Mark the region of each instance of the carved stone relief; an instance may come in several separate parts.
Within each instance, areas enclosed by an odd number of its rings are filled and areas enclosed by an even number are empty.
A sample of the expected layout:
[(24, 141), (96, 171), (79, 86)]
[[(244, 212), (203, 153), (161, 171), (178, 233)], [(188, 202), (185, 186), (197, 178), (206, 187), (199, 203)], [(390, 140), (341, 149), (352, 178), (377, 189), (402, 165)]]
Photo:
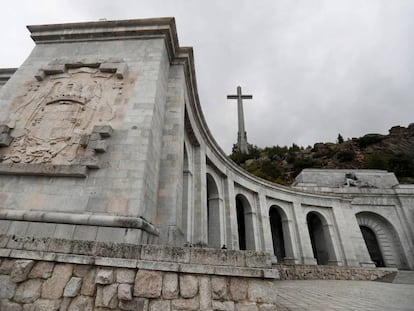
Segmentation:
[(124, 80), (127, 70), (126, 64), (121, 61), (107, 61), (86, 60), (77, 62), (55, 61), (35, 75), (37, 82), (33, 83), (27, 88), (26, 93), (15, 100), (9, 117), (1, 128), (4, 142), (0, 147), (1, 159), (2, 164), (40, 164), (63, 165), (85, 165), (90, 168), (99, 168), (99, 162), (97, 153), (105, 152), (107, 147), (105, 139), (112, 134), (111, 124), (123, 102)]

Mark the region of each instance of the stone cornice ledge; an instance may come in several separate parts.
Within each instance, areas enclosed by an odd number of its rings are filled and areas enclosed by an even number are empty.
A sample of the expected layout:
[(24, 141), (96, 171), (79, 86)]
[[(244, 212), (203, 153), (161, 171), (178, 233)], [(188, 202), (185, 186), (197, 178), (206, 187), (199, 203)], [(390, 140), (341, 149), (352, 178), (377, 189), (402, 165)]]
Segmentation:
[(153, 235), (158, 236), (160, 231), (150, 223), (139, 217), (133, 217), (110, 215), (96, 215), (80, 214), (57, 212), (42, 212), (36, 211), (14, 210), (0, 208), (0, 219), (5, 220), (28, 221), (36, 222), (55, 223), (85, 225), (111, 227), (132, 228), (141, 229)]
[(175, 24), (175, 19), (172, 17), (164, 18), (136, 19), (113, 21), (102, 21), (75, 23), (54, 24), (42, 25), (32, 25), (26, 26), (31, 33), (31, 38), (38, 44), (47, 43), (77, 42), (82, 41), (113, 40), (135, 39), (140, 38), (145, 39), (157, 37), (164, 38), (171, 63), (175, 59), (178, 54), (179, 46), (177, 32)]
[(278, 269), (273, 269), (270, 260), (270, 255), (262, 252), (195, 248), (186, 248), (157, 245), (140, 245), (79, 241), (59, 239), (23, 237), (0, 235), (0, 257), (49, 261), (78, 264), (145, 269), (152, 270), (202, 274), (259, 278), (278, 279), (279, 275)]

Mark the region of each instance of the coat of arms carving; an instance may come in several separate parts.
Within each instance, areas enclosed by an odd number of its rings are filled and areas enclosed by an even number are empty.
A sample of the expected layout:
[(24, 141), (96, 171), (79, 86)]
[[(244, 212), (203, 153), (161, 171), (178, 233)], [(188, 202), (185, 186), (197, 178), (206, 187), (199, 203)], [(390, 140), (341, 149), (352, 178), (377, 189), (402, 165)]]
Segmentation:
[(12, 129), (11, 133), (12, 139), (10, 145), (2, 150), (2, 162), (6, 164), (37, 164), (70, 165), (81, 164), (96, 168), (96, 152), (102, 152), (102, 149), (91, 148), (91, 142), (101, 140), (109, 136), (98, 133), (93, 128), (107, 126), (112, 131), (111, 124), (121, 109), (124, 84), (123, 79), (126, 72), (126, 65), (122, 62), (76, 62), (70, 63), (61, 61), (60, 65), (55, 63), (42, 71), (36, 77), (38, 81), (29, 86), (25, 95), (19, 97), (14, 101), (11, 113), (7, 121), (7, 126)]

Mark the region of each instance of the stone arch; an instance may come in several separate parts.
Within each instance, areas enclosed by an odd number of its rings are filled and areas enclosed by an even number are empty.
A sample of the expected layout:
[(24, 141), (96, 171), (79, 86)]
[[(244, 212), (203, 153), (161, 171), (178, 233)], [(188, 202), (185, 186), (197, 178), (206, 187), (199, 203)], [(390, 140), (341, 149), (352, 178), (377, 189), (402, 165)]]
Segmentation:
[(329, 232), (329, 225), (327, 222), (325, 217), (320, 213), (315, 211), (310, 211), (307, 215), (306, 219), (311, 241), (314, 258), (316, 259), (318, 265), (327, 265), (331, 262), (336, 262), (333, 248), (332, 239)]
[(206, 174), (207, 194), (207, 228), (208, 244), (210, 247), (219, 248), (221, 247), (221, 220), (220, 199), (219, 190), (216, 182), (213, 176), (209, 173)]
[[(404, 269), (408, 267), (398, 235), (393, 225), (386, 219), (378, 214), (371, 212), (361, 212), (356, 214), (357, 221), (360, 227), (361, 228), (368, 228), (375, 236), (383, 261), (383, 265), (387, 267), (395, 267)], [(362, 229), (361, 232), (372, 260), (373, 260), (376, 265), (380, 264), (377, 258), (372, 258), (372, 254), (374, 246), (372, 241), (366, 240), (367, 236), (363, 235), (368, 231), (366, 229)]]
[(255, 246), (254, 233), (252, 209), (251, 205), (246, 197), (242, 194), (236, 194), (236, 205), (237, 225), (238, 229), (239, 249), (242, 250), (255, 250)]

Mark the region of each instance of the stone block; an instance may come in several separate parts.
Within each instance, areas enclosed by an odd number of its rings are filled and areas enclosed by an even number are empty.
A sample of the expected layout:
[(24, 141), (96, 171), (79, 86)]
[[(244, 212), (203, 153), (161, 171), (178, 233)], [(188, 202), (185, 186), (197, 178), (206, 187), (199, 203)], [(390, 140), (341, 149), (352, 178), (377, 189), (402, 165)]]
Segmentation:
[(134, 269), (129, 269), (119, 268), (115, 270), (116, 277), (116, 281), (119, 283), (122, 283), (133, 284), (135, 279), (136, 274), (136, 270)]
[(190, 262), (194, 264), (216, 265), (221, 266), (226, 266), (245, 267), (245, 258), (243, 252), (230, 250), (213, 249), (195, 248), (191, 248), (191, 257)]
[(262, 304), (260, 305), (259, 306), (259, 311), (277, 311), (277, 309), (276, 305), (272, 304)]
[(151, 261), (164, 261), (182, 263), (190, 263), (190, 249), (188, 248), (175, 247), (160, 245), (143, 245), (141, 249), (141, 259)]
[(118, 289), (118, 299), (121, 300), (125, 300), (129, 301), (132, 300), (132, 285), (128, 284), (119, 284)]
[(32, 268), (34, 264), (34, 260), (18, 260), (14, 262), (11, 272), (10, 276), (12, 281), (18, 283), (23, 281), (27, 279), (28, 275)]
[(16, 288), (16, 283), (12, 281), (8, 275), (0, 275), (0, 299), (10, 299), (14, 296)]
[(171, 299), (178, 298), (179, 289), (178, 282), (178, 275), (175, 273), (165, 273), (164, 276), (163, 282), (162, 295), (164, 299)]
[[(61, 301), (59, 300), (39, 299), (38, 299), (31, 305), (25, 305), (24, 311), (57, 311), (60, 309), (60, 305)], [(29, 309), (26, 309), (26, 306), (30, 306)]]
[(247, 267), (256, 268), (271, 268), (272, 265), (271, 261), (271, 257), (267, 254), (263, 252), (251, 251), (244, 251), (245, 255), (246, 265)]
[(1, 124), (0, 127), (0, 134), (9, 133), (11, 129), (10, 128), (10, 127), (4, 124)]
[(160, 297), (161, 293), (162, 285), (162, 273), (157, 271), (139, 270), (136, 275), (135, 281), (134, 296), (148, 298), (156, 298)]
[(212, 298), (214, 299), (221, 300), (226, 298), (227, 296), (227, 278), (223, 276), (212, 276), (211, 278), (211, 282)]
[(1, 262), (0, 269), (0, 274), (6, 274), (10, 275), (12, 268), (14, 264), (14, 260), (9, 259), (5, 259)]
[(77, 277), (81, 277), (81, 278), (85, 277), (92, 268), (92, 266), (86, 265), (76, 265), (73, 270), (73, 275)]
[(152, 300), (149, 305), (149, 311), (161, 311), (159, 310), (166, 311), (170, 311), (171, 309), (171, 302), (168, 300)]
[(246, 302), (242, 303), (237, 303), (235, 309), (238, 311), (259, 311), (258, 307), (256, 303), (249, 302)]
[(246, 299), (248, 287), (248, 283), (247, 279), (243, 278), (234, 277), (230, 278), (230, 284), (229, 289), (230, 295), (233, 301), (241, 301)]
[(210, 277), (208, 276), (203, 276), (199, 278), (199, 286), (200, 306), (200, 310), (211, 310), (211, 284)]
[(62, 297), (64, 289), (67, 283), (70, 279), (72, 274), (73, 269), (73, 265), (69, 264), (56, 264), (51, 278), (47, 279), (44, 283), (42, 289), (41, 297), (49, 299), (58, 299)]
[(80, 291), (82, 283), (82, 278), (78, 277), (72, 277), (69, 281), (65, 287), (63, 295), (65, 297), (74, 297), (78, 295)]
[(223, 301), (213, 300), (212, 303), (212, 308), (213, 310), (222, 311), (234, 311), (235, 309), (234, 302), (232, 301)]
[(199, 300), (197, 296), (196, 298), (188, 299), (175, 299), (171, 301), (173, 311), (174, 310), (199, 310)]
[(112, 136), (113, 132), (113, 128), (109, 125), (95, 125), (92, 132), (100, 135), (100, 137), (105, 138)]
[(275, 304), (276, 302), (276, 291), (274, 287), (274, 283), (270, 281), (260, 280), (256, 280), (252, 279), (247, 283), (249, 283), (248, 288), (248, 298), (250, 301), (254, 301), (260, 303), (266, 303)]
[(81, 296), (77, 296), (71, 300), (71, 302), (67, 310), (68, 311), (92, 311), (94, 302), (92, 297)]
[(54, 266), (54, 262), (39, 261), (41, 262), (36, 262), (34, 266), (27, 277), (35, 279), (37, 278), (46, 279), (50, 277), (51, 277), (53, 270)]
[(50, 252), (61, 253), (72, 253), (74, 246), (74, 242), (69, 240), (57, 238), (55, 238), (50, 240), (48, 249)]
[(113, 284), (109, 285), (99, 285), (97, 289), (97, 293), (95, 302), (95, 306), (102, 307), (110, 308), (113, 309), (117, 307), (118, 303), (118, 284)]
[(26, 281), (21, 283), (20, 284), (17, 289), (14, 297), (13, 300), (20, 303), (32, 303), (40, 297), (41, 291), (42, 281), (37, 279), (30, 279)]
[(111, 268), (99, 268), (96, 275), (96, 284), (104, 284), (102, 285), (108, 284), (112, 284), (114, 281), (114, 270)]
[(198, 279), (196, 276), (184, 274), (185, 275), (180, 275), (179, 279), (180, 285), (180, 293), (181, 297), (186, 298), (192, 298), (197, 295), (198, 291)]
[[(86, 241), (83, 243), (89, 242), (93, 243), (93, 242), (96, 238), (98, 228), (95, 226), (80, 225), (76, 225), (73, 236), (73, 239), (78, 240), (77, 244), (82, 242), (80, 241)], [(74, 250), (75, 252), (75, 247)]]
[(7, 147), (9, 146), (13, 139), (8, 133), (0, 133), (0, 147)]
[(94, 268), (90, 269), (83, 279), (83, 282), (81, 290), (81, 294), (83, 295), (90, 296), (94, 296), (96, 289), (96, 282), (95, 284), (96, 276), (96, 269)]
[[(127, 301), (123, 300), (119, 302), (119, 307), (121, 310), (132, 311), (147, 311), (148, 309), (148, 299), (142, 298), (134, 298), (131, 300)], [(164, 309), (160, 309), (158, 310), (162, 310)]]
[(107, 152), (108, 146), (108, 142), (104, 140), (94, 140), (96, 141), (92, 141), (89, 143), (89, 147), (95, 151), (95, 152), (99, 153), (103, 153)]
[(22, 307), (18, 304), (14, 302), (7, 300), (0, 300), (0, 310), (11, 311), (22, 311)]

